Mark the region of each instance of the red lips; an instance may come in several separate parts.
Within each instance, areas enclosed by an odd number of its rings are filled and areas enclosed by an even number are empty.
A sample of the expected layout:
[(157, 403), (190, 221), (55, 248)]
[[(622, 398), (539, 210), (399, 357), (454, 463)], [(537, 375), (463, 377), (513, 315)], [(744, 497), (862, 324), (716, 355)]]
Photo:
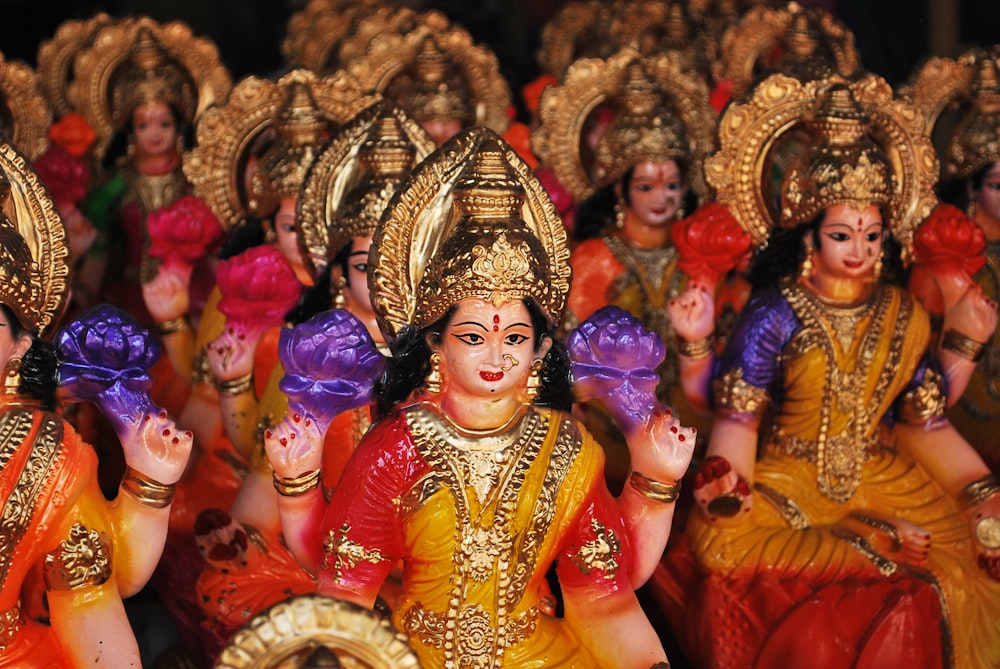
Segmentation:
[(501, 380), (504, 376), (504, 372), (500, 371), (494, 372), (484, 371), (480, 371), (479, 374), (482, 379), (488, 382), (497, 382)]

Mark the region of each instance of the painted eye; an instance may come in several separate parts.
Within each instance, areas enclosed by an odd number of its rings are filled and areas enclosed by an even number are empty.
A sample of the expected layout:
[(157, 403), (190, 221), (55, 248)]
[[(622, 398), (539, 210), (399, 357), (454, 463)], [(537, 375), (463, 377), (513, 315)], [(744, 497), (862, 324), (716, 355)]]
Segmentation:
[(361, 273), (366, 273), (367, 271), (367, 264), (365, 263), (361, 263), (353, 265), (353, 269), (358, 272)]
[(454, 335), (454, 336), (468, 345), (475, 346), (482, 344), (484, 342), (484, 338), (479, 333), (466, 333)]
[(526, 341), (529, 338), (525, 335), (517, 333), (507, 335), (506, 342), (510, 345), (516, 346)]

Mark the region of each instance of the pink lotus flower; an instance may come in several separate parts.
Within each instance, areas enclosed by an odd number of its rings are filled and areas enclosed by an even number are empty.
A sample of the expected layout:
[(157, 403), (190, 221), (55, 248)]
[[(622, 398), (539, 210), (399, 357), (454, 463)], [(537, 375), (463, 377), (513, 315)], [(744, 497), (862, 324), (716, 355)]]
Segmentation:
[(282, 253), (273, 246), (265, 245), (252, 248), (236, 256), (219, 262), (217, 270), (217, 285), (222, 295), (218, 308), (226, 317), (227, 325), (255, 337), (268, 328), (283, 323), (285, 314), (295, 305), (302, 291), (302, 285), (298, 280), (292, 267)]
[(150, 213), (147, 217), (147, 229), (150, 240), (149, 255), (162, 260), (165, 265), (179, 265), (190, 269), (197, 261), (213, 252), (223, 239), (223, 230), (217, 218), (205, 202), (193, 195), (185, 195), (166, 206)]

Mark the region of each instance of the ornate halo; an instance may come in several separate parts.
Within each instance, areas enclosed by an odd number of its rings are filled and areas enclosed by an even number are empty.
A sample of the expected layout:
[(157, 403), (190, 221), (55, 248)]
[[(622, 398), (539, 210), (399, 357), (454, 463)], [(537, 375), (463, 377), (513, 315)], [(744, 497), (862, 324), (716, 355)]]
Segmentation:
[(293, 68), (304, 68), (320, 73), (332, 72), (340, 68), (342, 63), (339, 57), (340, 43), (353, 33), (359, 20), (380, 6), (379, 0), (311, 0), (303, 9), (293, 13), (288, 20), (286, 34), (281, 44), (281, 52), (287, 63)]
[(52, 200), (36, 174), (30, 167), (27, 158), (6, 142), (0, 142), (0, 168), (10, 185), (10, 193), (2, 212), (16, 229), (16, 234), (24, 241), (31, 258), (19, 257), (12, 245), (6, 244), (0, 256), (4, 261), (0, 271), (5, 275), (0, 282), (0, 290), (5, 302), (17, 313), (24, 326), (42, 336), (58, 321), (65, 308), (69, 291), (69, 256), (64, 224)]
[(226, 103), (212, 106), (200, 118), (196, 127), (196, 147), (185, 153), (183, 169), (196, 194), (208, 203), (224, 226), (231, 227), (244, 220), (249, 210), (247, 174), (250, 166), (260, 149), (257, 145), (264, 134), (275, 124), (287, 90), (295, 82), (303, 83), (308, 89), (319, 110), (329, 122), (332, 133), (361, 110), (375, 102), (380, 96), (364, 91), (355, 79), (342, 71), (322, 78), (311, 71), (299, 69), (282, 76), (277, 82), (252, 76), (240, 81), (232, 90)]
[(41, 89), (58, 117), (75, 110), (68, 97), (68, 87), (72, 77), (73, 60), (78, 52), (91, 44), (95, 35), (100, 28), (115, 21), (110, 15), (100, 12), (85, 20), (68, 20), (59, 25), (53, 37), (41, 43), (37, 53), (37, 68)]
[(588, 0), (568, 3), (543, 27), (537, 61), (544, 72), (561, 79), (572, 63), (581, 58), (607, 58), (626, 45), (639, 43), (644, 33), (664, 24), (670, 4), (659, 0)]
[(128, 63), (132, 48), (140, 31), (147, 30), (166, 53), (172, 64), (180, 69), (184, 77), (192, 83), (196, 96), (193, 116), (186, 121), (193, 123), (208, 106), (224, 99), (232, 85), (230, 74), (220, 60), (217, 46), (210, 39), (193, 36), (190, 27), (180, 21), (160, 24), (146, 16), (119, 20), (99, 27), (91, 43), (77, 53), (73, 66), (74, 76), (68, 86), (67, 95), (72, 106), (86, 117), (97, 134), (94, 153), (98, 160), (102, 157), (115, 131), (116, 110), (112, 108), (113, 91), (123, 69)]
[(38, 78), (34, 70), (26, 64), (18, 61), (6, 61), (0, 53), (0, 129), (9, 123), (10, 127), (5, 129), (9, 132), (9, 140), (31, 160), (38, 158), (48, 146), (48, 132), (52, 119), (51, 110), (41, 90)]
[[(926, 124), (925, 131), (933, 138), (943, 159), (942, 178), (965, 178), (979, 170), (984, 165), (1000, 158), (996, 150), (1000, 133), (997, 122), (1000, 117), (1000, 87), (997, 82), (997, 73), (1000, 69), (1000, 45), (995, 45), (989, 49), (972, 49), (953, 59), (940, 57), (931, 58), (920, 68), (910, 82), (900, 89), (899, 95), (914, 105), (923, 114)], [(993, 118), (981, 128), (981, 134), (973, 124), (977, 116)]]
[(911, 258), (913, 231), (937, 203), (933, 190), (937, 178), (938, 162), (932, 145), (924, 130), (923, 117), (905, 101), (893, 97), (892, 88), (880, 77), (869, 74), (850, 80), (838, 76), (807, 82), (776, 73), (761, 82), (741, 102), (728, 107), (719, 124), (720, 149), (705, 161), (706, 177), (717, 193), (717, 201), (729, 207), (735, 217), (751, 235), (755, 246), (766, 246), (771, 228), (778, 223), (774, 194), (769, 187), (774, 150), (789, 133), (801, 129), (800, 123), (812, 116), (832, 85), (847, 85), (855, 101), (871, 119), (873, 139), (888, 158), (894, 174), (895, 192), (889, 213), (891, 230), (903, 247), (904, 261)]
[[(393, 129), (399, 133), (392, 140), (397, 150), (406, 151), (412, 150), (414, 164), (419, 163), (435, 149), (435, 144), (419, 124), (397, 105), (387, 100), (382, 100), (361, 112), (340, 129), (327, 148), (316, 158), (306, 178), (298, 206), (299, 241), (304, 260), (313, 275), (317, 274), (349, 239), (360, 233), (350, 229), (341, 229), (338, 225), (338, 215), (345, 204), (363, 206), (361, 202), (345, 203), (345, 196), (357, 195), (351, 190), (361, 182), (368, 170), (362, 156), (365, 146), (378, 141), (386, 118), (394, 119)], [(375, 184), (386, 192), (374, 194), (374, 200), (382, 204), (391, 196), (398, 183), (391, 184), (379, 179)]]
[(341, 662), (343, 666), (376, 669), (419, 669), (419, 660), (402, 634), (396, 632), (389, 620), (372, 611), (345, 601), (317, 595), (304, 595), (287, 599), (270, 607), (256, 616), (233, 636), (216, 661), (215, 669), (249, 669), (261, 667), (298, 666), (319, 649), (328, 648)]
[[(426, 39), (431, 38), (435, 45), (456, 68), (468, 86), (474, 125), (485, 125), (501, 133), (509, 125), (507, 110), (511, 103), (510, 90), (499, 69), (499, 63), (494, 53), (484, 45), (473, 43), (471, 36), (465, 29), (452, 23), (441, 13), (433, 11), (421, 15), (416, 25), (406, 33), (383, 33), (372, 39), (365, 51), (351, 59), (346, 68), (367, 88), (384, 93), (397, 77), (406, 74), (416, 62)], [(408, 109), (409, 114), (414, 115), (414, 110)]]
[(777, 45), (783, 46), (787, 52), (793, 50), (785, 42), (791, 28), (801, 19), (807, 20), (811, 28), (817, 31), (816, 46), (829, 52), (833, 56), (830, 68), (847, 77), (857, 71), (861, 64), (859, 55), (855, 47), (853, 33), (821, 8), (803, 8), (795, 2), (790, 2), (786, 7), (774, 8), (763, 6), (755, 7), (746, 12), (738, 22), (730, 26), (722, 36), (719, 60), (715, 63), (716, 79), (733, 83), (733, 99), (742, 97), (758, 76), (760, 59)]
[(571, 270), (565, 229), (544, 189), (528, 165), (495, 132), (483, 127), (474, 127), (459, 133), (414, 168), (410, 178), (393, 198), (375, 233), (370, 254), (369, 279), (373, 307), (384, 335), (391, 340), (418, 320), (418, 289), (431, 261), (456, 229), (457, 219), (453, 214), (454, 191), (470, 163), (481, 150), (499, 147), (504, 160), (515, 175), (526, 196), (520, 212), (527, 229), (536, 238), (547, 255), (551, 297), (548, 312), (561, 316), (569, 289)]
[(677, 54), (667, 53), (643, 57), (635, 48), (627, 47), (608, 59), (580, 59), (569, 68), (561, 85), (550, 87), (543, 93), (539, 107), (541, 125), (532, 137), (532, 149), (554, 172), (562, 185), (569, 190), (577, 201), (585, 200), (596, 188), (606, 184), (595, 182), (592, 166), (587, 165), (582, 150), (584, 127), (589, 115), (601, 105), (620, 106), (629, 66), (638, 60), (655, 85), (672, 97), (671, 106), (686, 130), (691, 156), (689, 172), (690, 184), (700, 201), (709, 197), (700, 166), (704, 158), (714, 149), (716, 114), (709, 102), (709, 92), (705, 82), (685, 71)]

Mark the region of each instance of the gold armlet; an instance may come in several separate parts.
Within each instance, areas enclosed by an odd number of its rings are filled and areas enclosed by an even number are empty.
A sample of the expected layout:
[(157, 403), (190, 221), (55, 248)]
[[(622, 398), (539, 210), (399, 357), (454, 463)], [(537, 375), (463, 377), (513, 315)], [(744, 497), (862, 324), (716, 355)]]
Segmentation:
[(142, 505), (154, 508), (163, 508), (168, 506), (173, 502), (176, 484), (162, 484), (142, 474), (131, 467), (126, 467), (125, 474), (121, 482), (120, 487)]
[(155, 328), (157, 332), (160, 336), (165, 336), (181, 332), (191, 331), (191, 325), (187, 315), (185, 314), (160, 323), (156, 323)]
[(43, 573), (46, 589), (50, 591), (71, 591), (101, 585), (108, 581), (112, 573), (112, 545), (107, 535), (77, 522), (70, 529), (68, 538), (60, 543), (59, 546), (45, 556)]
[(317, 469), (292, 478), (281, 478), (276, 475), (273, 478), (273, 484), (278, 493), (284, 496), (291, 497), (296, 497), (304, 494), (319, 486), (321, 475), (321, 471)]
[(694, 360), (704, 359), (710, 356), (713, 352), (714, 338), (714, 334), (707, 337), (693, 341), (689, 341), (677, 336), (676, 340), (677, 350), (678, 354)]
[(976, 341), (965, 335), (953, 329), (949, 329), (944, 333), (941, 344), (941, 347), (971, 361), (976, 362), (980, 360), (984, 353), (986, 344)]
[(966, 485), (962, 490), (960, 494), (962, 499), (968, 508), (978, 506), (1000, 491), (1000, 483), (994, 475), (989, 474)]
[(247, 374), (232, 380), (221, 381), (217, 379), (213, 383), (220, 394), (234, 396), (253, 390), (254, 380), (253, 371)]
[(650, 500), (662, 503), (674, 503), (678, 497), (681, 487), (681, 483), (679, 480), (672, 483), (666, 483), (654, 480), (638, 472), (634, 471), (630, 474), (629, 483), (631, 487)]

